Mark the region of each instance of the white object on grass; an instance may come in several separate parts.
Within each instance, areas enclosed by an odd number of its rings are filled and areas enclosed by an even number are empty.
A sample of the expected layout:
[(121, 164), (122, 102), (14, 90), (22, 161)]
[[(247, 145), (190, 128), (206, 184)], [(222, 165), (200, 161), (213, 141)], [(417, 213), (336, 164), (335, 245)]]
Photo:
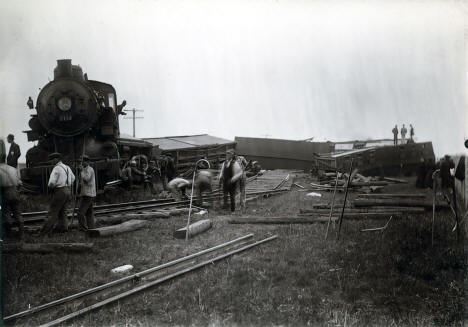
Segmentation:
[(208, 211), (206, 210), (203, 210), (199, 211), (200, 212), (193, 214), (195, 215), (202, 216), (208, 213)]
[(111, 270), (112, 273), (120, 273), (129, 271), (133, 269), (133, 266), (128, 264), (126, 265), (122, 265), (124, 266), (117, 267)]
[(313, 192), (306, 194), (308, 196), (315, 197), (319, 197), (323, 196), (319, 193)]

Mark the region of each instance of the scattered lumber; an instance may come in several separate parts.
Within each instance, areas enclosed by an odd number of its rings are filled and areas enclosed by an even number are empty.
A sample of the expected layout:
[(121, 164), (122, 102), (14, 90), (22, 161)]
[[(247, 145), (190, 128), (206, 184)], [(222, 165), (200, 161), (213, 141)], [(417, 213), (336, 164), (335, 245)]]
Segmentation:
[(97, 220), (98, 223), (104, 225), (109, 225), (121, 223), (129, 220), (136, 219), (141, 219), (146, 220), (160, 218), (169, 218), (170, 214), (166, 212), (161, 212), (160, 211), (156, 212), (134, 213), (109, 216), (98, 217)]
[(89, 235), (93, 237), (100, 237), (114, 235), (123, 233), (140, 229), (148, 225), (150, 223), (145, 220), (130, 220), (120, 224), (93, 229), (88, 230)]
[(371, 186), (384, 186), (388, 185), (388, 182), (382, 181), (371, 181), (367, 182), (359, 181), (352, 181), (351, 180), (350, 187), (354, 187)]
[(383, 178), (386, 182), (387, 181), (398, 183), (408, 183), (408, 181), (406, 180), (394, 178), (385, 177)]
[[(432, 208), (433, 203), (431, 201), (412, 199), (354, 199), (354, 207), (378, 206), (402, 206), (419, 207)], [(445, 203), (440, 203), (436, 203), (436, 208), (448, 208), (448, 205)]]
[[(394, 216), (403, 215), (403, 212), (344, 212), (343, 217), (352, 219), (353, 218), (387, 218), (393, 215)], [(332, 217), (338, 218), (342, 214), (339, 212), (333, 212)], [(306, 214), (299, 214), (300, 217), (313, 217), (310, 212)], [(325, 213), (319, 213), (316, 217), (319, 215), (325, 215)]]
[[(239, 217), (231, 218), (227, 221), (231, 224), (299, 224), (320, 223), (328, 223), (328, 217), (289, 217), (285, 216), (283, 217)], [(336, 217), (332, 217), (332, 221), (336, 221), (337, 219)]]
[[(371, 207), (351, 208), (347, 208), (345, 212), (352, 213), (358, 213), (381, 212), (396, 212), (417, 213), (423, 213), (426, 211), (424, 207), (399, 207), (391, 206), (393, 207), (380, 206), (382, 207), (376, 206), (378, 207)], [(301, 209), (298, 211), (302, 214), (313, 213), (329, 213), (330, 208), (326, 208), (322, 209)]]
[(17, 252), (28, 253), (39, 253), (44, 254), (58, 252), (76, 253), (91, 252), (93, 248), (93, 243), (14, 243), (8, 244), (3, 244), (2, 253), (13, 253)]
[[(204, 219), (206, 220), (201, 220), (192, 224), (189, 225), (188, 230), (189, 237), (192, 237), (201, 233), (211, 228), (212, 226), (212, 221), (209, 219)], [(184, 227), (179, 229), (174, 232), (174, 237), (180, 239), (184, 239), (186, 236), (187, 231), (187, 227)]]
[(358, 197), (369, 197), (374, 198), (379, 197), (387, 198), (404, 197), (409, 198), (407, 197), (414, 198), (425, 198), (426, 196), (427, 195), (422, 193), (408, 194), (396, 194), (384, 193), (381, 193), (377, 194), (358, 194)]

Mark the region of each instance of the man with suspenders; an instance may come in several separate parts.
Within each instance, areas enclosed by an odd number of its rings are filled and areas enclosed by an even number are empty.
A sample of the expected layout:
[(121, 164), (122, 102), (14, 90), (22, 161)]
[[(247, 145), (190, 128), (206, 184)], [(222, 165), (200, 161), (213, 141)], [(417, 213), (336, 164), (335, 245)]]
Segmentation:
[(61, 153), (53, 153), (49, 155), (49, 159), (55, 166), (52, 171), (49, 179), (48, 186), (52, 191), (52, 198), (49, 211), (49, 216), (42, 229), (42, 234), (47, 234), (51, 232), (57, 223), (56, 229), (60, 232), (66, 232), (68, 229), (68, 221), (66, 211), (66, 207), (71, 198), (71, 190), (75, 177), (70, 167), (61, 162)]

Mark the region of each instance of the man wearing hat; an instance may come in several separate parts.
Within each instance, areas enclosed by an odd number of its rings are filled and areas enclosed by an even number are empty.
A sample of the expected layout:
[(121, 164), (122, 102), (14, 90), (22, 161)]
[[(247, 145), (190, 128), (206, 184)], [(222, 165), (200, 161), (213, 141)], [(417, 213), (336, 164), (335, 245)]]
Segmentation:
[(77, 213), (79, 224), (81, 229), (95, 229), (95, 223), (93, 211), (93, 201), (96, 196), (96, 192), (95, 173), (93, 168), (89, 165), (90, 159), (87, 155), (83, 155), (83, 159), (82, 163), (78, 168), (80, 172), (79, 178), (81, 187), (80, 197), (81, 195), (80, 205)]
[(241, 207), (245, 207), (245, 174), (243, 164), (237, 159), (235, 151), (230, 149), (226, 151), (226, 159), (223, 163), (218, 178), (219, 183), (222, 183), (223, 193), (223, 207), (226, 208), (227, 206), (227, 196), (229, 193), (230, 200), (231, 212), (235, 212), (235, 199), (237, 187), (239, 187), (241, 195)]
[(52, 231), (57, 223), (58, 224), (57, 229), (62, 232), (68, 231), (68, 221), (66, 213), (66, 207), (71, 198), (71, 188), (75, 179), (75, 177), (70, 167), (61, 162), (61, 153), (53, 153), (49, 155), (49, 160), (55, 165), (50, 175), (48, 186), (52, 192), (52, 198), (49, 210), (49, 216), (42, 229), (42, 233), (46, 234)]
[(14, 142), (14, 135), (10, 134), (6, 137), (9, 144), (10, 142), (10, 147), (7, 158), (7, 164), (15, 168), (17, 168), (18, 164), (18, 158), (19, 158), (21, 154), (20, 150), (19, 145)]

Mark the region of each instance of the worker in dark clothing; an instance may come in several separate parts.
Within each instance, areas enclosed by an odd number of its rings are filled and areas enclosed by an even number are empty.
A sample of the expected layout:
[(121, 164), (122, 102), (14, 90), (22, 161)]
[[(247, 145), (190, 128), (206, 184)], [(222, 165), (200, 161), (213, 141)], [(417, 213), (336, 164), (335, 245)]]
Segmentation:
[(154, 184), (157, 183), (158, 179), (161, 175), (159, 167), (157, 166), (155, 161), (151, 160), (150, 162), (149, 160), (149, 165), (146, 171), (145, 184), (145, 191), (148, 187), (152, 194), (154, 194), (155, 193)]
[(418, 167), (417, 174), (416, 187), (421, 188), (425, 188), (425, 180), (427, 172), (427, 166), (425, 161), (424, 158), (420, 158), (420, 163)]
[(17, 168), (18, 164), (18, 158), (19, 158), (21, 154), (19, 146), (14, 141), (14, 135), (10, 134), (9, 134), (7, 138), (8, 143), (11, 143), (7, 158), (7, 164), (15, 168)]
[(166, 174), (168, 181), (170, 181), (175, 177), (177, 172), (174, 160), (171, 154), (168, 154), (166, 157), (167, 161), (166, 166)]
[(392, 132), (394, 136), (394, 146), (397, 146), (398, 142), (398, 128), (396, 124), (395, 126), (392, 130)]
[(174, 161), (171, 154), (167, 154), (160, 159), (161, 167), (161, 176), (164, 190), (168, 190), (167, 186), (169, 181), (170, 182), (173, 178), (174, 179), (177, 174), (176, 171), (176, 167)]
[(441, 185), (442, 189), (452, 189), (454, 181), (450, 171), (450, 169), (455, 168), (455, 165), (453, 161), (449, 155), (445, 155), (445, 156), (440, 162), (440, 171)]
[(130, 163), (130, 165), (132, 173), (133, 182), (139, 184), (143, 184), (145, 179), (145, 175), (146, 175), (144, 170), (138, 168), (137, 166), (137, 162), (134, 160), (133, 159)]
[(0, 153), (0, 185), (2, 220), (5, 227), (5, 233), (8, 234), (11, 232), (12, 222), (12, 218), (18, 224), (19, 230), (19, 238), (23, 238), (24, 226), (19, 206), (20, 202), (20, 198), (17, 189), (22, 184), (18, 177), (16, 169), (6, 164), (5, 163), (6, 157), (5, 153)]
[(27, 102), (27, 105), (29, 109), (33, 109), (34, 107), (34, 103), (30, 95)]
[(414, 138), (413, 140), (414, 134), (414, 126), (413, 128), (412, 124), (410, 124), (410, 137), (411, 143), (414, 143)]
[(126, 189), (131, 190), (133, 186), (132, 170), (130, 166), (128, 165), (122, 170), (121, 174), (121, 178), (123, 182), (123, 185)]

